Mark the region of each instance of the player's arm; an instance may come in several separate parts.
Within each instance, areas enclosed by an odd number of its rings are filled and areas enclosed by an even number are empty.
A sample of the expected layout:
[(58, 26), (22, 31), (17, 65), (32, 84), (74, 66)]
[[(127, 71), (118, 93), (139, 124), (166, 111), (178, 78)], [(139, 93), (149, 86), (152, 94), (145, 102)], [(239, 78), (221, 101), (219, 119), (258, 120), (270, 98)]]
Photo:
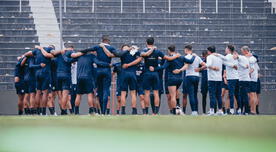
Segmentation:
[(212, 66), (213, 62), (213, 57), (212, 59), (209, 55), (206, 60), (207, 60), (206, 63), (207, 61), (206, 66), (207, 68), (215, 71), (219, 71), (219, 68), (214, 66)]
[(249, 65), (243, 62), (243, 59), (240, 57), (238, 57), (238, 64), (242, 67), (246, 69), (249, 68)]
[(33, 56), (33, 51), (29, 51), (25, 53), (21, 56), (24, 57), (26, 56), (27, 57)]
[(72, 58), (71, 55), (73, 53), (66, 51), (68, 52), (64, 52), (66, 53), (62, 55), (63, 58), (65, 62), (70, 63), (76, 62), (78, 60), (76, 58)]
[(191, 59), (186, 59), (188, 58), (184, 57), (183, 58), (184, 63), (192, 64), (194, 61), (196, 57), (194, 54)]
[(146, 57), (152, 54), (155, 48), (153, 48), (155, 47), (151, 48), (147, 51), (146, 52), (142, 52), (141, 55), (142, 57)]
[(96, 56), (93, 57), (93, 62), (100, 66), (105, 67), (111, 67), (112, 65), (112, 64), (98, 60)]
[(77, 58), (85, 54), (86, 53), (78, 52), (74, 52), (76, 53), (72, 53), (70, 57), (73, 58)]
[(23, 57), (21, 62), (20, 65), (20, 66), (24, 66), (25, 62), (26, 64), (27, 58), (28, 57)]
[(98, 45), (103, 49), (103, 50), (105, 54), (109, 57), (115, 57), (115, 55), (110, 52), (105, 46), (102, 42), (101, 44)]
[(78, 51), (84, 54), (92, 51), (95, 51), (95, 47), (91, 47), (93, 48), (89, 48)]
[(127, 64), (123, 64), (122, 67), (125, 68), (126, 68), (136, 65), (142, 61), (142, 57), (138, 57), (137, 59)]
[(174, 60), (180, 57), (181, 56), (178, 52), (177, 54), (173, 56), (169, 56), (165, 55), (164, 54), (163, 59), (170, 61)]
[(46, 66), (44, 63), (39, 64), (35, 64), (34, 60), (32, 58), (29, 65), (29, 68), (36, 69), (42, 68)]
[(40, 49), (42, 54), (47, 58), (52, 58), (55, 56), (53, 54), (49, 53), (46, 51), (45, 51), (43, 47), (36, 45), (35, 48)]

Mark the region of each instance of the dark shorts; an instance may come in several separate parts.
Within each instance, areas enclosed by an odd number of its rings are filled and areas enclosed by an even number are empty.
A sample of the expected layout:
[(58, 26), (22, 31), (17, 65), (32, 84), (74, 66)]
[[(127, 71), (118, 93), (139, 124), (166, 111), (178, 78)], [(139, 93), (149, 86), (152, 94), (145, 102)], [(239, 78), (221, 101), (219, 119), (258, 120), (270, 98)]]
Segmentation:
[(21, 95), (25, 93), (24, 84), (24, 83), (20, 81), (21, 82), (15, 82), (15, 86), (16, 92), (17, 94)]
[(121, 77), (121, 91), (128, 91), (128, 87), (129, 89), (130, 90), (136, 90), (137, 86), (137, 85), (136, 73), (134, 72), (129, 72), (123, 71)]
[(167, 86), (169, 87), (170, 86), (176, 86), (178, 89), (180, 87), (183, 80), (180, 78), (168, 78)]
[(149, 72), (144, 73), (143, 80), (143, 89), (146, 90), (157, 90), (161, 89), (158, 87), (160, 87), (159, 76), (158, 72), (151, 72), (147, 71)]
[(144, 95), (143, 82), (143, 80), (137, 80), (137, 90), (136, 90), (138, 95)]
[(222, 84), (222, 88), (227, 89), (225, 90), (229, 90), (228, 87), (228, 85), (223, 82)]
[(39, 90), (48, 90), (50, 87), (50, 78), (51, 80), (50, 75), (46, 75), (44, 76), (37, 76), (36, 79), (36, 89)]
[(93, 87), (94, 82), (93, 84), (93, 79), (88, 79), (80, 78), (82, 79), (77, 79), (77, 94), (86, 94), (93, 93), (94, 85)]
[(259, 94), (261, 93), (261, 84), (260, 79), (258, 79), (257, 84), (257, 89), (256, 93)]
[(36, 91), (36, 84), (35, 80), (31, 80), (27, 81), (24, 81), (25, 94), (26, 93), (35, 93)]
[(56, 90), (59, 91), (66, 90), (70, 90), (71, 80), (70, 78), (57, 78), (57, 83)]
[(184, 94), (188, 94), (188, 88), (187, 81), (186, 77), (183, 78), (182, 89), (182, 93)]
[(250, 81), (249, 86), (249, 92), (255, 92), (256, 94), (257, 90), (257, 84), (258, 86), (257, 82)]

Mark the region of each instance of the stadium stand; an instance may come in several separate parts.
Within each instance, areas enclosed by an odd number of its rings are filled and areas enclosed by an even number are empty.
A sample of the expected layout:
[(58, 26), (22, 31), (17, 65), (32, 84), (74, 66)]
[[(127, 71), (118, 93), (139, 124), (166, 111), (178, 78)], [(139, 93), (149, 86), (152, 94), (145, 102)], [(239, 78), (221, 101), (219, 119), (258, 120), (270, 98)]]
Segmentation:
[[(176, 44), (178, 50), (182, 52), (184, 44), (192, 44), (195, 50), (198, 54), (210, 45), (216, 45), (221, 54), (227, 44), (234, 44), (238, 48), (244, 45), (248, 45), (259, 56), (260, 60), (261, 72), (264, 76), (262, 79), (263, 89), (272, 90), (276, 90), (276, 63), (276, 52), (269, 49), (276, 45), (276, 16), (270, 2), (266, 0), (242, 0), (242, 8), (241, 5), (241, 0), (217, 0), (201, 0), (98, 0), (63, 0), (62, 7), (63, 19), (63, 42), (74, 44), (77, 49), (86, 48), (99, 42), (101, 35), (108, 34), (112, 39), (112, 44), (118, 47), (122, 44), (127, 43), (136, 44), (143, 49), (145, 38), (149, 36), (154, 36), (157, 41), (156, 45), (164, 52), (169, 44)], [(1, 67), (0, 78), (1, 89), (13, 89), (12, 85), (13, 81), (12, 77), (16, 56), (24, 51), (26, 47), (33, 47), (34, 44), (38, 44), (38, 40), (28, 0), (22, 0), (22, 13), (19, 12), (19, 0), (5, 0), (0, 2), (1, 17), (0, 28), (1, 49), (0, 65)], [(59, 23), (59, 0), (52, 0), (57, 19)]]

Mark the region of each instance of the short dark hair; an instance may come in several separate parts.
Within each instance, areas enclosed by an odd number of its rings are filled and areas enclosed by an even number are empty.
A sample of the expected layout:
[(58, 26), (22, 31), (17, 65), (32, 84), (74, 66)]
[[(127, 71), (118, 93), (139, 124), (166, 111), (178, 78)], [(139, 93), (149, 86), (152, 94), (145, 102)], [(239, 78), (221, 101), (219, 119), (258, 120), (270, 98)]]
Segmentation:
[(216, 47), (214, 46), (210, 46), (206, 49), (212, 53), (216, 52)]
[(121, 47), (121, 49), (124, 49), (122, 48), (126, 46), (130, 47), (131, 46), (127, 44), (123, 44)]
[(108, 35), (103, 35), (102, 38), (103, 43), (105, 41), (110, 41), (110, 39)]
[(205, 49), (203, 52), (202, 50), (202, 56), (205, 57), (206, 57), (208, 53)]
[(168, 48), (168, 50), (172, 51), (170, 52), (175, 52), (175, 45), (170, 45)]
[(235, 49), (234, 45), (227, 45), (227, 47), (232, 53), (236, 50)]
[(183, 48), (185, 49), (192, 50), (192, 46), (191, 45), (187, 45)]
[(153, 37), (149, 37), (148, 39), (147, 37), (146, 43), (149, 45), (153, 45), (154, 43), (154, 38)]

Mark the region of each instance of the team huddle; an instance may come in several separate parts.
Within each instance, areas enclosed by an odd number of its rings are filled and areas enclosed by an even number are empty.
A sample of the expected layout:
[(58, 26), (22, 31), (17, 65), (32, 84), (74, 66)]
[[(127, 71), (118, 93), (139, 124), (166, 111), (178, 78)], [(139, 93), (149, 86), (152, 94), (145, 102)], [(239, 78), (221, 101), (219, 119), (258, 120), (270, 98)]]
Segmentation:
[[(110, 91), (112, 78), (116, 78), (116, 94), (117, 98), (116, 111), (117, 114), (126, 114), (126, 98), (130, 93), (132, 113), (134, 115), (141, 113), (148, 116), (150, 108), (153, 115), (159, 114), (159, 110), (162, 94), (166, 94), (169, 110), (172, 115), (181, 114), (186, 114), (187, 96), (189, 99), (192, 115), (198, 115), (198, 99), (197, 95), (199, 86), (202, 94), (202, 110), (204, 114), (213, 115), (235, 114), (239, 115), (258, 114), (260, 87), (258, 57), (252, 54), (248, 46), (243, 46), (238, 53), (233, 45), (228, 45), (225, 50), (225, 55), (217, 54), (215, 46), (208, 47), (206, 51), (203, 51), (201, 57), (194, 53), (190, 44), (184, 47), (184, 55), (177, 53), (175, 46), (171, 45), (167, 48), (168, 55), (166, 55), (154, 45), (154, 38), (150, 37), (146, 39), (146, 48), (141, 50), (137, 46), (125, 44), (118, 50), (111, 46), (109, 36), (103, 35), (101, 43), (90, 48), (76, 51), (73, 45), (68, 45), (65, 49), (59, 50), (55, 50), (54, 44), (47, 47), (35, 46), (34, 50), (25, 53), (19, 57), (15, 69), (15, 86), (18, 97), (18, 114), (21, 115), (24, 113), (28, 115), (46, 115), (47, 107), (52, 115), (57, 115), (55, 111), (55, 99), (57, 96), (59, 105), (61, 111), (61, 115), (67, 115), (67, 110), (72, 114), (80, 114), (80, 106), (82, 95), (87, 94), (88, 108), (89, 114), (110, 114)], [(209, 91), (210, 108), (208, 113), (206, 109), (206, 99)], [(180, 104), (180, 94), (179, 89), (182, 85), (183, 102)], [(137, 110), (137, 96), (139, 99), (141, 107), (141, 112)], [(121, 61), (113, 64), (111, 59), (117, 57)]]

